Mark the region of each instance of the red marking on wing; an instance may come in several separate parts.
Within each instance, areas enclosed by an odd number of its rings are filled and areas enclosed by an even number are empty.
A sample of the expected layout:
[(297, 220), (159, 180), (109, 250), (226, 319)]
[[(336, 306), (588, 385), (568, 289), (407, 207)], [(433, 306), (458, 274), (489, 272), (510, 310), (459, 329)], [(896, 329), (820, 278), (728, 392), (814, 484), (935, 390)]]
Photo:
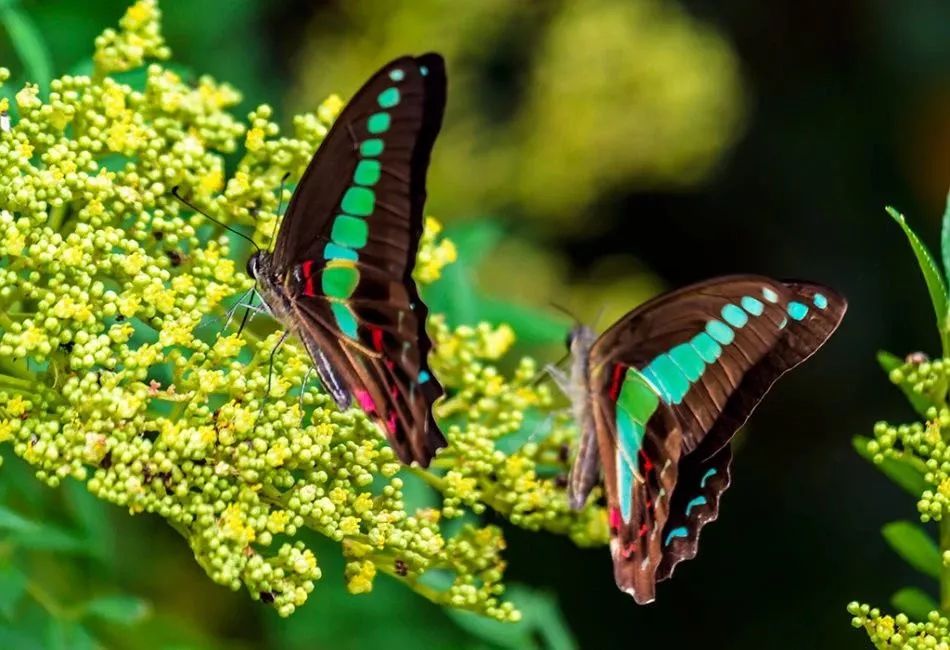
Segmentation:
[(644, 463), (644, 473), (650, 472), (654, 467), (654, 465), (648, 456), (644, 452), (642, 449), (639, 452), (639, 453)]
[(361, 389), (355, 391), (357, 399), (361, 407), (366, 413), (371, 414), (377, 410), (374, 402), (368, 391)]
[(621, 550), (621, 554), (624, 559), (629, 559), (634, 553), (636, 549), (637, 544), (636, 540), (625, 545)]
[(621, 518), (621, 514), (619, 508), (614, 507), (610, 508), (608, 517), (609, 521), (609, 525), (611, 529), (615, 530), (619, 530), (622, 523)]
[(372, 328), (371, 331), (372, 341), (375, 351), (379, 352), (383, 352), (384, 346), (383, 335), (383, 331), (379, 328)]
[(302, 263), (302, 271), (303, 275), (306, 280), (306, 285), (304, 289), (304, 294), (311, 297), (315, 296), (315, 292), (313, 283), (314, 279), (311, 271), (314, 263), (312, 260), (307, 260)]
[(648, 525), (646, 523), (642, 524), (638, 532), (638, 537), (643, 537), (648, 533), (649, 529)]
[(617, 400), (622, 383), (623, 374), (625, 367), (621, 364), (614, 364), (609, 394), (613, 401)]
[(396, 431), (397, 417), (395, 411), (392, 411), (389, 416), (386, 423), (387, 428), (389, 432), (394, 434)]

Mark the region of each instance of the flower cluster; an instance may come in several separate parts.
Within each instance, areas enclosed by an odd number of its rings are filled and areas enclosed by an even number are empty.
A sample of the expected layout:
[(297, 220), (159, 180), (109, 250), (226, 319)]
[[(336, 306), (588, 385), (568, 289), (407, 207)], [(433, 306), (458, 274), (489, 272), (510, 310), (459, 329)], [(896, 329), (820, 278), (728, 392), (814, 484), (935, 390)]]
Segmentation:
[[(390, 574), (433, 601), (512, 621), (519, 613), (503, 599), (504, 540), (499, 529), (470, 516), (456, 526), (444, 522), (489, 507), (523, 527), (567, 534), (580, 544), (604, 543), (607, 535), (603, 508), (569, 511), (562, 486), (573, 429), (555, 407), (548, 387), (535, 385), (536, 363), (525, 358), (508, 378), (492, 364), (509, 350), (515, 336), (508, 327), (448, 327), (437, 315), (429, 322), (435, 345), (431, 366), (451, 394), (435, 408), (450, 443), (427, 471), (402, 467), (373, 424), (357, 409), (341, 412), (314, 382), (305, 383), (309, 360), (300, 345), (286, 344), (270, 360), (280, 333), (263, 318), (238, 333), (224, 318), (228, 307), (254, 284), (243, 272), (243, 242), (172, 197), (172, 187), (209, 215), (260, 242), (269, 241), (289, 192), (281, 179), (298, 178), (343, 103), (333, 96), (314, 112), (294, 117), (292, 134), (283, 134), (267, 105), (257, 107), (244, 122), (227, 111), (241, 99), (234, 89), (207, 77), (185, 79), (154, 61), (137, 88), (110, 76), (169, 55), (160, 35), (160, 13), (155, 0), (138, 0), (121, 19), (119, 31), (107, 30), (96, 42), (94, 76), (65, 76), (52, 82), (47, 100), (30, 84), (17, 93), (14, 121), (0, 138), (0, 304), (0, 437), (52, 487), (71, 476), (103, 500), (163, 517), (188, 541), (198, 561), (215, 582), (248, 592), (287, 616), (304, 603), (321, 574), (316, 557), (299, 534), (307, 528), (339, 542), (347, 559), (346, 578), (353, 594), (369, 591), (378, 572)], [(422, 283), (434, 282), (456, 253), (429, 219), (415, 274)], [(407, 481), (434, 487), (428, 508), (408, 502)], [(235, 171), (227, 177), (224, 158), (235, 156)]]
[[(890, 369), (889, 379), (904, 391), (924, 417), (924, 421), (896, 425), (881, 421), (874, 426), (874, 437), (864, 443), (866, 453), (875, 464), (892, 463), (903, 469), (904, 475), (919, 478), (917, 507), (921, 522), (941, 522), (942, 531), (950, 520), (950, 448), (950, 411), (944, 398), (950, 369), (950, 359), (928, 360), (923, 354), (915, 353)], [(848, 606), (854, 627), (864, 627), (877, 648), (950, 648), (950, 631), (947, 618), (931, 602), (924, 607), (931, 610), (923, 622), (913, 622), (904, 612), (894, 616), (882, 615), (879, 609), (855, 602)], [(950, 551), (945, 551), (935, 563), (950, 569)]]
[(877, 648), (886, 649), (919, 650), (950, 650), (950, 620), (936, 611), (932, 611), (925, 622), (912, 622), (903, 612), (894, 616), (882, 615), (879, 609), (870, 607), (869, 605), (853, 602), (848, 605), (848, 611), (853, 615), (852, 624), (856, 627), (865, 627), (871, 641)]

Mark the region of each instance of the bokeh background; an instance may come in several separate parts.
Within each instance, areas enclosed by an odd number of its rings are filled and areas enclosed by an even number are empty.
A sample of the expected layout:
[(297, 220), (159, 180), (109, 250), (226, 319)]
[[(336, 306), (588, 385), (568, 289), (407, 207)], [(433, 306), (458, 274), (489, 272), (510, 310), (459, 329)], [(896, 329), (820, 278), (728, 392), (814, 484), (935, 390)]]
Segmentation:
[[(891, 593), (905, 584), (926, 584), (886, 547), (878, 529), (895, 518), (914, 518), (914, 502), (852, 451), (851, 436), (869, 433), (876, 419), (912, 420), (912, 413), (875, 364), (875, 351), (935, 351), (937, 342), (926, 294), (910, 252), (882, 207), (891, 203), (906, 213), (926, 241), (934, 243), (950, 177), (950, 3), (915, 0), (773, 1), (552, 0), (532, 3), (500, 0), (164, 0), (165, 33), (177, 63), (230, 82), (244, 91), (243, 111), (268, 101), (287, 124), (294, 111), (313, 109), (331, 91), (348, 97), (376, 67), (398, 54), (437, 50), (446, 56), (451, 84), (446, 125), (432, 161), (429, 207), (459, 244), (462, 261), (431, 302), (458, 323), (481, 317), (512, 322), (521, 334), (521, 350), (554, 362), (568, 321), (548, 304), (556, 302), (601, 326), (657, 292), (718, 274), (748, 272), (826, 282), (850, 298), (850, 311), (838, 335), (819, 356), (779, 384), (738, 439), (733, 486), (725, 497), (719, 521), (704, 530), (700, 555), (660, 587), (657, 604), (641, 608), (614, 588), (607, 550), (574, 548), (566, 539), (507, 528), (510, 582), (538, 589), (558, 634), (487, 638), (382, 576), (371, 595), (351, 597), (342, 589), (342, 562), (332, 544), (321, 545), (325, 578), (308, 605), (287, 621), (245, 596), (211, 584), (180, 539), (157, 518), (134, 516), (97, 502), (73, 485), (55, 492), (42, 487), (10, 457), (0, 472), (0, 501), (97, 536), (98, 551), (72, 553), (61, 542), (28, 554), (30, 573), (59, 595), (120, 589), (151, 602), (152, 614), (134, 626), (99, 630), (112, 648), (418, 648), (545, 647), (553, 641), (585, 648), (863, 648), (866, 636), (850, 627), (845, 605), (854, 598), (886, 606)], [(126, 1), (4, 0), (0, 8), (16, 5), (30, 15), (50, 50), (52, 71), (61, 75), (88, 59), (93, 38), (123, 13)], [(71, 647), (55, 627), (32, 636), (0, 626), (0, 647)], [(0, 34), (0, 62), (24, 76), (8, 34)], [(37, 607), (35, 629), (44, 631), (44, 611)]]

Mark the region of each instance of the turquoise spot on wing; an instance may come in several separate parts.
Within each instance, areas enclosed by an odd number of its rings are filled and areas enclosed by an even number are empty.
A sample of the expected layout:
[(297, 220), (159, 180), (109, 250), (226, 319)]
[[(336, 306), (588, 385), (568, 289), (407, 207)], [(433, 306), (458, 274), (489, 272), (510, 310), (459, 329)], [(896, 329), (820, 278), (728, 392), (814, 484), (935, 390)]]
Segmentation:
[(692, 339), (691, 344), (705, 363), (710, 364), (715, 362), (719, 357), (722, 351), (720, 346), (708, 333), (704, 332), (699, 334)]
[(637, 471), (639, 465), (638, 454), (642, 445), (646, 424), (658, 406), (659, 400), (657, 393), (644, 376), (634, 368), (629, 368), (617, 398), (615, 410), (615, 420), (618, 442), (618, 458), (622, 458), (631, 472)]
[(341, 202), (341, 207), (343, 211), (351, 215), (360, 216), (369, 216), (373, 211), (375, 204), (375, 195), (372, 190), (362, 187), (349, 187), (345, 193)]
[(718, 471), (714, 468), (710, 468), (703, 476), (700, 482), (700, 487), (704, 488), (709, 478), (715, 475)]
[(793, 301), (788, 304), (787, 311), (790, 317), (795, 320), (798, 321), (802, 320), (808, 313), (808, 307), (801, 303)]
[(619, 449), (616, 455), (617, 493), (619, 498), (621, 515), (624, 522), (629, 522), (632, 511), (632, 498), (633, 474), (631, 470), (621, 457)]
[(717, 320), (713, 320), (706, 324), (706, 332), (718, 343), (722, 345), (729, 345), (734, 339), (735, 335), (731, 328)]
[(360, 185), (367, 186), (375, 185), (379, 181), (381, 174), (381, 166), (378, 160), (365, 159), (358, 162), (354, 172), (354, 182)]
[(648, 367), (659, 382), (663, 386), (670, 403), (679, 404), (689, 389), (690, 383), (687, 378), (679, 368), (667, 354), (662, 354), (653, 360)]
[(617, 409), (616, 417), (618, 442), (620, 455), (631, 472), (639, 469), (638, 454), (641, 446), (644, 433), (644, 426), (636, 421), (622, 409)]
[(744, 311), (734, 304), (728, 304), (723, 307), (721, 313), (724, 320), (735, 328), (742, 328), (748, 321), (748, 316)]
[(762, 302), (755, 298), (750, 296), (746, 296), (741, 299), (741, 307), (754, 316), (760, 316), (764, 310), (764, 306)]
[(324, 260), (330, 260), (334, 259), (356, 261), (358, 260), (358, 253), (352, 249), (332, 243), (327, 243), (324, 249)]
[(819, 309), (823, 310), (827, 307), (828, 303), (827, 299), (824, 295), (820, 293), (816, 293), (813, 298), (813, 302), (815, 306)]
[(347, 305), (340, 302), (331, 302), (330, 307), (339, 328), (345, 335), (353, 339), (357, 338), (357, 324), (355, 316)]
[(421, 370), (418, 375), (417, 383), (422, 384), (428, 382), (431, 378), (430, 373), (425, 370)]
[(421, 75), (423, 76), (427, 76), (428, 74), (428, 70), (427, 66), (422, 65), (424, 66), (420, 66), (419, 70)]
[(688, 517), (692, 508), (704, 505), (708, 502), (704, 496), (697, 496), (688, 503), (685, 512), (686, 516)]
[(396, 82), (402, 81), (405, 77), (405, 72), (401, 69), (393, 69), (389, 74), (390, 79)]
[(642, 425), (646, 424), (658, 406), (659, 401), (657, 393), (640, 372), (633, 368), (628, 368), (616, 402), (616, 409), (625, 411), (631, 418)]
[(377, 100), (380, 107), (385, 108), (391, 108), (397, 105), (400, 100), (400, 94), (398, 88), (392, 87), (385, 90), (380, 93)]
[(359, 272), (355, 267), (345, 264), (329, 265), (321, 272), (321, 284), (324, 294), (329, 297), (340, 299), (345, 299), (350, 297), (355, 289), (360, 277)]
[(688, 530), (684, 527), (677, 527), (668, 534), (664, 543), (665, 546), (668, 546), (674, 538), (682, 538), (688, 536)]
[(671, 403), (671, 397), (665, 386), (661, 382), (659, 378), (652, 367), (649, 365), (640, 370), (641, 375), (647, 380), (659, 395), (662, 400), (667, 403)]
[(374, 157), (378, 156), (383, 152), (384, 148), (383, 140), (376, 138), (371, 138), (362, 142), (360, 146), (360, 154), (364, 157)]
[(354, 249), (362, 248), (367, 243), (368, 235), (368, 225), (363, 219), (352, 217), (348, 215), (340, 214), (334, 220), (331, 231), (331, 238), (336, 244)]
[(771, 289), (765, 286), (762, 291), (764, 298), (768, 301), (772, 303), (776, 303), (779, 297), (777, 293)]
[(385, 112), (380, 112), (371, 115), (367, 122), (367, 130), (373, 134), (380, 134), (385, 132), (390, 128), (391, 118), (389, 114)]
[(685, 343), (677, 346), (670, 350), (669, 355), (690, 382), (695, 382), (702, 374), (705, 368), (705, 363), (690, 343)]

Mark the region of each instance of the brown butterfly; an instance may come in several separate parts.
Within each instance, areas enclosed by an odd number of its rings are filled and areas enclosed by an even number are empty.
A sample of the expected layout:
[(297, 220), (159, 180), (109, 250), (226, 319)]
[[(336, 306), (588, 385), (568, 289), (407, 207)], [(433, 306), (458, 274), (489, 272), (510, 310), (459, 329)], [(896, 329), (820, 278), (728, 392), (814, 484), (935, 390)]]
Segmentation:
[(618, 586), (642, 604), (654, 601), (656, 583), (670, 577), (677, 563), (696, 556), (700, 529), (718, 516), (719, 499), (730, 483), (731, 440), (779, 376), (803, 362), (825, 343), (841, 322), (847, 307), (845, 299), (830, 289), (811, 283), (781, 282), (758, 276), (732, 276), (717, 278), (659, 296), (624, 316), (599, 337), (583, 325), (574, 329), (569, 344), (574, 359), (570, 378), (557, 371), (554, 376), (570, 396), (582, 436), (568, 482), (568, 498), (575, 509), (583, 506), (603, 470), (615, 578)]
[(432, 416), (432, 404), (444, 391), (428, 367), (427, 357), (431, 344), (425, 330), (427, 312), (411, 276), (422, 231), (427, 172), (431, 151), (441, 125), (446, 97), (446, 77), (442, 57), (433, 54), (395, 59), (374, 74), (345, 107), (313, 157), (293, 195), (276, 238), (274, 252), (257, 251), (246, 265), (268, 310), (305, 345), (323, 385), (342, 410), (354, 401), (379, 424), (401, 461), (427, 466), (437, 449), (447, 444)]

